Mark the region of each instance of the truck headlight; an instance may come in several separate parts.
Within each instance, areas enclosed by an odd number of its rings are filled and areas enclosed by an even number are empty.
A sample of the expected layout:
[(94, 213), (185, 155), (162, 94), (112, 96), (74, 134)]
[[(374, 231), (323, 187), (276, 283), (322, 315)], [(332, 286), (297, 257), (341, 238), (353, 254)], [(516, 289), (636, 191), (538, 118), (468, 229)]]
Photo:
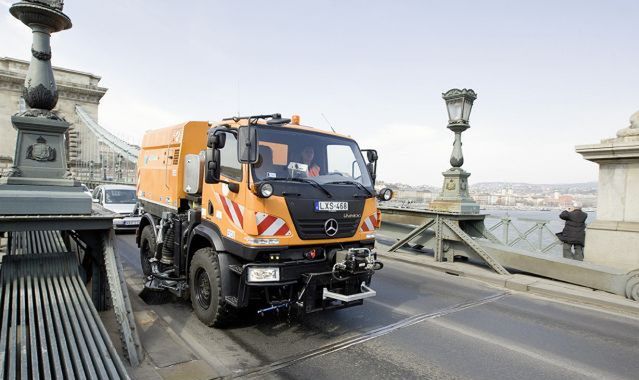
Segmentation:
[(270, 197), (273, 193), (273, 186), (269, 183), (262, 183), (259, 187), (258, 192), (260, 197), (265, 198), (266, 198)]
[(248, 269), (247, 282), (266, 282), (279, 281), (280, 275), (279, 268), (269, 267), (249, 267)]
[(380, 190), (377, 197), (378, 197), (379, 200), (384, 201), (388, 201), (392, 199), (393, 195), (393, 191), (389, 188), (385, 188), (381, 190)]

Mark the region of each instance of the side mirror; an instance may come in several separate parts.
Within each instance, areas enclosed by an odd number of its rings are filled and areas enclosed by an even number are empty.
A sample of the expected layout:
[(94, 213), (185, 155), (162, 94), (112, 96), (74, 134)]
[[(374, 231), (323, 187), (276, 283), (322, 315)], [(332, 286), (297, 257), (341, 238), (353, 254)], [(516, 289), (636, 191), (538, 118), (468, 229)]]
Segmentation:
[(210, 184), (216, 184), (220, 182), (220, 170), (221, 168), (219, 164), (220, 154), (219, 149), (207, 148), (205, 155), (205, 183)]
[(372, 150), (372, 149), (370, 150), (365, 150), (367, 154), (367, 158), (369, 163), (373, 163), (377, 161), (378, 159), (378, 155), (376, 150)]
[(392, 199), (393, 195), (393, 191), (389, 188), (383, 188), (378, 192), (377, 197), (380, 201), (388, 201)]
[(370, 176), (373, 183), (374, 184), (376, 180), (376, 169), (378, 157), (377, 151), (373, 149), (364, 149), (360, 151), (363, 153), (365, 152), (368, 163), (366, 165), (367, 170)]
[(239, 183), (233, 182), (228, 182), (228, 185), (229, 191), (236, 193), (239, 193), (240, 187)]
[(207, 147), (215, 149), (220, 149), (224, 148), (226, 141), (226, 133), (222, 133), (218, 132), (216, 128), (212, 128), (208, 130), (207, 143)]
[(369, 162), (366, 166), (369, 173), (373, 182), (375, 182), (376, 178), (376, 167), (375, 163), (371, 162)]
[(244, 163), (248, 163), (255, 164), (258, 160), (258, 143), (256, 127), (253, 124), (248, 126), (243, 126), (238, 128), (238, 135), (237, 139), (238, 147), (237, 149), (238, 153), (238, 158), (239, 162)]

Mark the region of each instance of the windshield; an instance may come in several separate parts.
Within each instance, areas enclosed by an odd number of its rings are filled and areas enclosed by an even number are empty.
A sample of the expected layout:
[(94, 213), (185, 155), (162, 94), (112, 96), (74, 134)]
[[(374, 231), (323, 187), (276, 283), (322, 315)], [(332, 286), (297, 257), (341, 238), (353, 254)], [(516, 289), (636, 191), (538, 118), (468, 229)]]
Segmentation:
[(114, 189), (110, 190), (105, 190), (105, 204), (135, 204), (137, 200), (135, 190), (131, 189)]
[(333, 182), (354, 181), (370, 188), (372, 184), (364, 160), (356, 143), (348, 139), (316, 133), (280, 128), (265, 128), (258, 128), (259, 152), (258, 162), (253, 165), (253, 177), (256, 182), (267, 179), (308, 178), (313, 180), (320, 184), (325, 184)]

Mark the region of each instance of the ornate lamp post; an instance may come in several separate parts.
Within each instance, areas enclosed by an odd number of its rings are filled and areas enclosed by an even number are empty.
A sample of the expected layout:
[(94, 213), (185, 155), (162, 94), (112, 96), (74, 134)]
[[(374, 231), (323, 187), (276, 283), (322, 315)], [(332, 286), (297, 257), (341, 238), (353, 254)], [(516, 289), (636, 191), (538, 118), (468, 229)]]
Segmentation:
[(102, 172), (102, 180), (105, 181), (107, 180), (107, 160), (104, 153), (101, 153), (100, 156), (100, 165)]
[[(34, 34), (31, 49), (32, 57), (23, 90), (23, 96), (30, 109), (12, 116), (12, 123), (18, 132), (14, 162), (14, 166), (5, 177), (0, 178), (0, 214), (87, 214), (91, 212), (91, 199), (83, 193), (79, 182), (73, 180), (67, 166), (67, 156), (65, 152), (64, 137), (69, 125), (64, 119), (52, 111), (58, 100), (58, 93), (51, 64), (50, 34), (71, 28), (71, 20), (62, 12), (63, 0), (24, 0), (13, 4), (10, 9), (10, 13), (30, 28)], [(54, 197), (57, 201), (49, 202)]]
[(453, 151), (450, 160), (451, 166), (458, 168), (462, 166), (464, 161), (462, 152), (461, 133), (470, 127), (468, 122), (473, 103), (476, 98), (476, 94), (472, 89), (468, 90), (452, 89), (441, 95), (446, 102), (449, 118), (449, 122), (447, 127), (455, 133), (455, 137)]
[(437, 199), (430, 203), (430, 208), (435, 210), (444, 211), (475, 214), (479, 212), (479, 207), (469, 195), (468, 190), (468, 184), (467, 180), (470, 175), (470, 173), (460, 169), (464, 162), (462, 150), (461, 133), (469, 128), (469, 118), (474, 100), (478, 97), (472, 89), (452, 89), (442, 94), (442, 96), (446, 103), (449, 119), (447, 127), (455, 134), (452, 153), (450, 159), (451, 168), (447, 171), (442, 173), (444, 176), (444, 182), (441, 193)]
[(117, 180), (120, 181), (122, 180), (122, 175), (123, 173), (122, 168), (123, 156), (119, 154), (118, 154), (117, 158), (116, 169), (117, 176)]
[(89, 163), (89, 179), (92, 180), (93, 180), (94, 172), (94, 164), (95, 164), (93, 160), (92, 159)]
[(28, 106), (39, 111), (32, 112), (28, 114), (40, 114), (55, 119), (60, 119), (50, 111), (57, 105), (58, 93), (51, 64), (50, 34), (71, 28), (71, 20), (62, 12), (63, 6), (63, 1), (49, 0), (25, 0), (12, 5), (9, 12), (33, 30), (33, 43), (31, 49), (32, 57), (27, 75), (25, 79), (25, 86), (23, 90), (23, 96)]

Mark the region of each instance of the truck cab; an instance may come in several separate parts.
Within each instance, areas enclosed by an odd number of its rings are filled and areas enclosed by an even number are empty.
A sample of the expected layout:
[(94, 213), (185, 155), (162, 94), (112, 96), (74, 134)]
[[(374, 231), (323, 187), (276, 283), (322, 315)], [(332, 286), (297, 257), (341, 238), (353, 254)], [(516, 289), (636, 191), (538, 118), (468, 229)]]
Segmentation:
[(191, 300), (196, 314), (205, 324), (218, 326), (231, 322), (235, 310), (255, 305), (260, 313), (283, 309), (306, 313), (333, 308), (342, 308), (361, 304), (364, 299), (376, 295), (370, 286), (374, 271), (382, 268), (374, 253), (375, 231), (381, 224), (381, 215), (377, 208), (377, 200), (388, 200), (393, 194), (388, 188), (377, 194), (374, 187), (377, 156), (375, 150), (362, 151), (351, 137), (299, 125), (299, 119), (288, 120), (275, 114), (231, 118), (212, 123), (194, 122), (150, 132), (145, 135), (139, 160), (138, 198), (144, 214), (138, 232), (141, 264), (147, 277), (146, 288), (160, 292), (168, 291)]

